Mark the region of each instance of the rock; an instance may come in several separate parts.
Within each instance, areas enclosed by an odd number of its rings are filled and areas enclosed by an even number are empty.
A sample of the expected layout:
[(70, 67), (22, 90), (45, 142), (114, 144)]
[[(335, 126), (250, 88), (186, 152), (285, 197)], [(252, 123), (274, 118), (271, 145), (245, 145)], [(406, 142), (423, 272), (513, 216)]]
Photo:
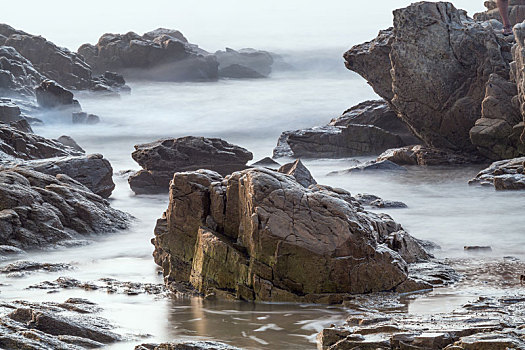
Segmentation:
[[(47, 78), (39, 73), (33, 66), (31, 62), (17, 52), (14, 48), (6, 46), (0, 46), (0, 92), (2, 96), (19, 97), (34, 97), (34, 87), (44, 80)], [(3, 25), (0, 25), (0, 36), (1, 34), (1, 29)]]
[(96, 92), (100, 92), (114, 94), (118, 95), (119, 92), (125, 92), (129, 93), (132, 89), (127, 85), (123, 76), (117, 73), (111, 72), (104, 72), (103, 74), (97, 77), (93, 78), (92, 83), (90, 90)]
[(75, 156), (81, 156), (83, 153), (62, 144), (56, 141), (39, 136), (35, 134), (24, 132), (8, 125), (0, 124), (0, 160), (2, 154), (15, 158), (26, 160), (50, 158), (54, 157)]
[(61, 86), (55, 82), (50, 80), (44, 80), (35, 90), (36, 97), (39, 105), (44, 108), (67, 108), (73, 110), (80, 110), (80, 105), (77, 100), (74, 99), (73, 93), (65, 89)]
[(520, 112), (523, 118), (523, 122), (513, 127), (513, 134), (521, 134), (519, 140), (518, 149), (521, 155), (525, 155), (525, 40), (524, 42), (525, 34), (525, 25), (522, 22), (514, 27), (514, 32), (516, 39), (516, 45), (514, 45), (512, 50), (514, 61), (511, 65), (511, 75), (517, 86), (518, 95), (517, 102), (519, 105)]
[(238, 51), (228, 48), (224, 51), (219, 51), (215, 52), (215, 56), (219, 65), (219, 76), (229, 78), (261, 78), (268, 77), (272, 71), (273, 57), (269, 52), (250, 49), (242, 49)]
[(389, 108), (384, 101), (366, 101), (344, 112), (342, 116), (333, 120), (325, 126), (293, 131), (287, 131), (281, 134), (277, 146), (274, 150), (274, 157), (331, 158), (340, 158), (364, 155), (378, 154), (390, 148), (398, 147), (419, 142), (412, 134), (404, 122), (397, 117)]
[(53, 176), (48, 175), (32, 170), (16, 167), (0, 169), (0, 239), (3, 243), (19, 248), (39, 248), (83, 235), (112, 232), (128, 227), (130, 216), (120, 211), (111, 208), (106, 200), (91, 192), (88, 188), (64, 174)]
[(10, 126), (19, 131), (26, 133), (33, 133), (33, 131), (29, 123), (26, 119), (22, 119), (17, 121), (9, 123)]
[(456, 165), (476, 163), (485, 161), (484, 157), (469, 156), (449, 150), (433, 148), (420, 145), (413, 145), (394, 149), (390, 149), (382, 153), (377, 159), (377, 161), (390, 161), (398, 165), (423, 165), (427, 166), (448, 165)]
[(75, 124), (86, 124), (91, 125), (98, 124), (100, 121), (100, 117), (96, 115), (83, 112), (73, 112), (72, 115), (72, 123)]
[(397, 201), (385, 200), (377, 196), (370, 194), (365, 193), (361, 194), (362, 193), (355, 195), (355, 199), (362, 205), (365, 206), (369, 206), (379, 208), (407, 208), (407, 205), (405, 203)]
[(55, 272), (66, 269), (71, 269), (72, 267), (71, 265), (60, 263), (41, 263), (33, 261), (27, 261), (18, 261), (14, 262), (0, 268), (0, 273), (24, 272), (30, 272), (42, 270), (51, 272)]
[(191, 342), (173, 343), (151, 344), (144, 344), (138, 345), (133, 349), (138, 350), (241, 350), (241, 349), (227, 344), (218, 342), (210, 341), (189, 341)]
[(474, 184), (494, 186), (496, 190), (518, 190), (525, 189), (525, 157), (524, 157), (507, 160), (499, 161), (493, 163), (487, 168), (479, 172), (476, 177), (470, 180), (468, 184)]
[(372, 171), (374, 172), (378, 171), (399, 172), (405, 172), (408, 170), (404, 167), (396, 164), (388, 160), (381, 160), (379, 161), (370, 161), (357, 165), (345, 170), (339, 171), (334, 171), (329, 173), (329, 175), (340, 175), (349, 174), (353, 172), (364, 172), (364, 171), (368, 172)]
[(66, 146), (70, 147), (79, 152), (85, 153), (85, 152), (72, 137), (66, 135), (62, 135), (57, 139), (55, 140)]
[(104, 198), (108, 198), (114, 189), (115, 185), (112, 179), (113, 173), (112, 167), (108, 160), (104, 159), (101, 154), (92, 154), (87, 156), (67, 157), (57, 158), (46, 160), (39, 160), (26, 162), (18, 167), (26, 168), (46, 174), (56, 176), (60, 174), (64, 174), (79, 182), (88, 188), (94, 193)]
[(273, 160), (273, 159), (269, 157), (266, 157), (256, 162), (251, 164), (251, 166), (262, 167), (267, 167), (273, 169), (277, 169), (281, 167), (281, 165), (277, 162)]
[(464, 250), (470, 252), (487, 252), (492, 251), (492, 248), (489, 246), (464, 246)]
[(407, 280), (407, 265), (400, 254), (386, 246), (389, 234), (400, 230), (400, 226), (385, 214), (378, 215), (364, 211), (348, 192), (318, 185), (305, 188), (292, 177), (265, 168), (253, 168), (234, 173), (225, 178), (214, 172), (201, 170), (195, 172), (175, 173), (170, 188), (170, 204), (162, 218), (158, 220), (153, 241), (155, 262), (162, 267), (166, 283), (188, 281), (202, 294), (230, 295), (240, 299), (262, 301), (300, 301), (324, 303), (340, 303), (346, 294), (391, 290)]
[[(522, 0), (509, 0), (509, 19), (512, 25), (522, 22), (525, 18), (525, 2)], [(487, 9), (487, 11), (479, 13), (475, 13), (473, 18), (479, 21), (487, 21), (493, 19), (495, 19), (501, 22), (502, 20), (497, 7), (496, 2), (497, 1), (489, 0), (484, 2)]]
[(311, 185), (315, 185), (317, 183), (309, 171), (300, 160), (296, 160), (295, 162), (286, 164), (280, 167), (278, 170), (281, 173), (293, 176), (299, 184), (307, 188)]
[(6, 123), (9, 124), (9, 123), (18, 121), (22, 119), (20, 109), (18, 106), (9, 99), (0, 99), (0, 122)]
[(209, 138), (189, 136), (175, 139), (166, 139), (146, 144), (136, 145), (135, 150), (132, 154), (133, 159), (144, 169), (129, 177), (128, 181), (133, 191), (138, 194), (167, 192), (169, 188), (169, 182), (173, 177), (173, 173), (201, 169), (209, 169), (224, 175), (247, 168), (246, 163), (253, 158), (252, 153), (243, 148), (217, 138)]
[(78, 49), (78, 53), (84, 57), (95, 73), (102, 73), (106, 71), (118, 72), (128, 78), (167, 81), (189, 81), (216, 80), (218, 76), (218, 64), (215, 57), (200, 49), (195, 45), (188, 43), (179, 31), (160, 29), (146, 33), (142, 36), (132, 32), (125, 34), (104, 34), (95, 46), (88, 44), (84, 44)]
[(452, 4), (443, 2), (419, 2), (394, 11), (394, 28), (382, 32), (374, 41), (356, 46), (345, 53), (346, 66), (364, 77), (379, 95), (385, 99), (393, 109), (409, 126), (412, 131), (428, 146), (472, 153), (476, 153), (477, 149), (471, 142), (469, 132), (481, 115), (481, 107), (485, 94), (485, 87), (493, 72), (507, 79), (509, 70), (507, 60), (503, 57), (500, 44), (492, 28), (467, 18), (464, 11), (455, 9)]
[(20, 31), (16, 30), (9, 26), (4, 24), (0, 24), (0, 35), (7, 37), (3, 45), (12, 47), (23, 56), (32, 63), (35, 69), (48, 78), (53, 80), (69, 89), (85, 89), (89, 88), (91, 79), (91, 69), (80, 56), (64, 48), (59, 47), (44, 38), (40, 36), (36, 36)]
[(508, 334), (494, 333), (488, 334), (476, 334), (471, 336), (463, 337), (458, 341), (454, 343), (454, 346), (457, 346), (461, 349), (468, 350), (495, 350), (518, 349), (525, 347), (525, 341), (516, 336), (512, 336)]

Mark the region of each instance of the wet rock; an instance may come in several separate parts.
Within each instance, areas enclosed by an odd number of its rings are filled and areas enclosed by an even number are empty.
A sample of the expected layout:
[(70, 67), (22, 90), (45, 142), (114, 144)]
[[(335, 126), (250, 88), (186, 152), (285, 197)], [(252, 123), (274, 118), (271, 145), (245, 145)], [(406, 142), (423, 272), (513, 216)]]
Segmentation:
[(75, 110), (80, 110), (80, 106), (77, 100), (74, 99), (73, 93), (65, 89), (61, 86), (55, 82), (51, 80), (44, 80), (35, 90), (36, 97), (39, 105), (44, 108), (59, 108)]
[(138, 194), (167, 192), (169, 188), (169, 183), (175, 172), (180, 172), (201, 169), (209, 169), (224, 175), (247, 168), (246, 163), (253, 158), (252, 153), (243, 148), (217, 138), (209, 138), (188, 136), (183, 138), (161, 140), (146, 144), (136, 145), (135, 150), (132, 154), (133, 159), (144, 169), (129, 177), (128, 181), (133, 191)]
[(68, 156), (80, 156), (82, 153), (60, 143), (56, 141), (39, 136), (35, 134), (21, 131), (13, 127), (4, 124), (0, 124), (0, 155), (3, 153), (10, 157), (24, 160), (39, 159)]
[(478, 173), (476, 177), (470, 180), (468, 184), (475, 184), (493, 186), (497, 190), (520, 190), (525, 189), (525, 173), (524, 169), (525, 165), (525, 157), (524, 157), (507, 160), (499, 161), (493, 163), (487, 168)]
[(385, 200), (375, 195), (364, 193), (360, 193), (355, 196), (356, 200), (363, 206), (369, 206), (379, 208), (407, 208), (407, 205), (405, 203), (398, 201)]
[(292, 177), (265, 168), (254, 168), (234, 173), (225, 178), (216, 173), (202, 170), (175, 174), (170, 189), (170, 203), (167, 211), (157, 223), (153, 242), (155, 246), (154, 261), (162, 267), (166, 281), (188, 281), (202, 294), (215, 293), (220, 296), (230, 295), (240, 299), (266, 301), (340, 302), (346, 294), (390, 290), (408, 279), (406, 263), (400, 255), (385, 245), (389, 234), (400, 230), (400, 226), (385, 214), (379, 215), (364, 211), (348, 192), (317, 185), (306, 189)]
[(28, 261), (24, 260), (22, 261), (18, 261), (9, 264), (0, 268), (0, 273), (25, 272), (30, 272), (43, 270), (44, 271), (54, 272), (66, 269), (71, 269), (72, 267), (71, 265), (60, 263), (43, 263), (32, 261)]
[(90, 191), (88, 188), (64, 174), (52, 176), (32, 170), (15, 167), (0, 169), (0, 238), (3, 243), (20, 248), (40, 247), (89, 234), (113, 232), (127, 227), (130, 219), (129, 215), (110, 207), (106, 200)]
[(61, 136), (55, 141), (57, 141), (64, 145), (72, 148), (77, 151), (84, 153), (86, 153), (85, 152), (72, 137), (65, 135)]
[(215, 57), (200, 49), (195, 45), (189, 43), (180, 32), (163, 29), (157, 29), (141, 36), (132, 32), (124, 34), (103, 34), (96, 45), (84, 44), (78, 49), (78, 53), (84, 57), (95, 73), (102, 73), (108, 71), (120, 73), (129, 78), (165, 81), (189, 81), (216, 80), (218, 76), (218, 64)]
[(252, 164), (251, 165), (251, 166), (262, 167), (267, 167), (273, 169), (277, 169), (281, 167), (281, 165), (277, 162), (273, 160), (273, 159), (269, 157), (266, 157)]
[(150, 344), (144, 344), (138, 345), (133, 349), (138, 350), (241, 350), (241, 349), (227, 344), (218, 342), (210, 341), (192, 341), (188, 342), (174, 343)]
[(508, 64), (501, 51), (499, 42), (492, 28), (469, 19), (464, 11), (455, 9), (452, 4), (444, 2), (419, 2), (394, 11), (394, 28), (382, 32), (374, 41), (356, 46), (345, 53), (346, 66), (363, 76), (380, 96), (384, 98), (394, 110), (410, 127), (413, 132), (428, 146), (465, 152), (476, 153), (477, 150), (471, 142), (469, 132), (481, 115), (481, 107), (485, 94), (485, 87), (492, 73), (508, 78)]
[[(520, 23), (525, 19), (525, 3), (521, 0), (509, 0), (509, 19), (512, 25)], [(484, 1), (484, 4), (487, 10), (483, 12), (474, 14), (474, 19), (481, 21), (486, 21), (494, 19), (500, 22), (502, 21), (499, 11), (497, 7), (496, 1), (492, 0)]]
[(51, 159), (30, 161), (18, 166), (23, 168), (30, 169), (49, 175), (56, 176), (60, 174), (64, 174), (79, 182), (88, 188), (94, 193), (104, 198), (109, 198), (116, 185), (112, 181), (113, 170), (109, 161), (100, 154), (92, 154), (85, 156), (55, 158)]
[(273, 57), (269, 52), (251, 49), (242, 49), (238, 51), (228, 48), (224, 51), (219, 51), (215, 52), (215, 56), (219, 65), (219, 77), (234, 78), (240, 79), (245, 78), (261, 78), (268, 77), (272, 71)]
[(69, 89), (85, 89), (89, 88), (91, 79), (91, 70), (82, 57), (64, 48), (59, 47), (42, 37), (29, 34), (15, 29), (5, 24), (0, 24), (0, 35), (7, 37), (3, 45), (12, 47), (24, 57), (31, 62), (33, 67), (43, 75), (55, 81), (59, 84)]
[(120, 92), (125, 92), (129, 93), (132, 89), (127, 85), (123, 76), (117, 73), (111, 72), (104, 72), (103, 74), (97, 77), (93, 78), (92, 83), (90, 90), (95, 92), (99, 92), (113, 94), (118, 96)]
[(464, 246), (464, 250), (470, 252), (488, 252), (492, 251), (492, 248), (489, 246)]
[(281, 173), (293, 176), (299, 184), (307, 188), (311, 185), (317, 184), (316, 180), (313, 177), (308, 169), (304, 165), (300, 160), (296, 160), (295, 162), (286, 164), (280, 167), (278, 170)]
[(75, 124), (86, 124), (91, 125), (98, 124), (100, 121), (100, 117), (96, 115), (83, 112), (75, 112), (73, 113), (72, 114), (72, 123)]
[(518, 94), (517, 102), (519, 105), (520, 112), (523, 118), (523, 122), (513, 127), (513, 134), (521, 134), (519, 138), (521, 143), (518, 145), (518, 149), (521, 155), (525, 155), (525, 70), (525, 53), (524, 49), (525, 45), (524, 41), (525, 35), (525, 25), (522, 23), (515, 26), (514, 32), (516, 39), (516, 44), (512, 50), (514, 61), (511, 65), (511, 75), (517, 86)]
[(0, 99), (0, 122), (7, 123), (15, 122), (18, 121), (22, 119), (20, 109), (18, 106), (9, 99)]
[(375, 172), (379, 171), (396, 172), (405, 172), (408, 170), (404, 167), (396, 164), (388, 160), (383, 160), (379, 161), (370, 161), (357, 165), (345, 170), (339, 171), (330, 172), (329, 175), (340, 175), (349, 174), (353, 172)]
[(377, 159), (377, 161), (382, 161), (387, 160), (399, 165), (424, 165), (428, 166), (447, 165), (456, 165), (476, 163), (485, 161), (484, 157), (469, 156), (449, 150), (433, 148), (420, 145), (414, 145), (394, 149), (390, 149), (382, 153)]
[(17, 121), (9, 123), (10, 126), (18, 130), (19, 131), (27, 133), (33, 133), (33, 131), (29, 123), (26, 119), (22, 119)]
[(281, 134), (277, 146), (274, 150), (274, 157), (331, 158), (341, 158), (362, 155), (378, 154), (390, 148), (399, 147), (420, 142), (412, 134), (405, 123), (397, 117), (384, 101), (367, 101), (353, 107), (345, 112), (341, 117), (334, 119), (326, 126), (285, 132)]
[[(19, 97), (34, 97), (34, 87), (44, 80), (47, 78), (39, 73), (33, 66), (31, 62), (17, 52), (14, 48), (7, 46), (0, 46), (0, 90), (2, 96)], [(3, 25), (0, 25), (0, 36), (2, 28)], [(3, 42), (0, 39), (0, 44)]]

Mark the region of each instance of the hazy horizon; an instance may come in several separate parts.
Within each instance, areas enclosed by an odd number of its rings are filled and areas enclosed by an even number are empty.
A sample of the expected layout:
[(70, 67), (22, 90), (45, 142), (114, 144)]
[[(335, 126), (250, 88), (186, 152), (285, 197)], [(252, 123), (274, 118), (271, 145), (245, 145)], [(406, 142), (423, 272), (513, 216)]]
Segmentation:
[[(36, 35), (40, 35), (60, 46), (76, 51), (81, 44), (97, 42), (103, 33), (125, 33), (131, 30), (140, 34), (161, 27), (180, 30), (190, 41), (211, 52), (228, 47), (236, 48), (249, 47), (279, 51), (322, 48), (347, 47), (374, 38), (379, 30), (391, 26), (393, 9), (407, 6), (412, 1), (394, 0), (382, 0), (366, 3), (372, 6), (359, 5), (359, 1), (345, 2), (338, 0), (311, 2), (269, 0), (264, 2), (232, 0), (225, 0), (220, 3), (209, 0), (203, 0), (198, 3), (188, 1), (178, 2), (163, 0), (150, 0), (145, 7), (142, 2), (92, 0), (89, 5), (73, 6), (67, 0), (57, 0), (52, 2), (30, 1), (9, 6), (2, 9), (2, 21), (16, 28)], [(484, 9), (482, 0), (458, 0), (453, 3), (457, 7), (467, 10), (470, 16)], [(31, 5), (31, 12), (24, 8)]]

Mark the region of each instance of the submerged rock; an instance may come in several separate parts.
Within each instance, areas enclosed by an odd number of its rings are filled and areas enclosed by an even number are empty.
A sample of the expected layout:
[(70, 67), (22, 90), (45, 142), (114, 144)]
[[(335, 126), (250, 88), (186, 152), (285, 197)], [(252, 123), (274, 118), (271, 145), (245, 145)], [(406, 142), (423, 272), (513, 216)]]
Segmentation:
[(390, 148), (398, 147), (420, 142), (411, 132), (403, 121), (397, 117), (384, 101), (367, 101), (353, 107), (345, 112), (341, 117), (334, 119), (327, 126), (285, 132), (281, 134), (277, 146), (274, 150), (274, 157), (333, 158), (341, 158), (362, 155), (378, 154)]
[(487, 168), (478, 173), (476, 177), (470, 180), (468, 184), (476, 184), (492, 186), (497, 190), (520, 190), (525, 189), (525, 157), (523, 157), (500, 161), (493, 163)]
[(132, 190), (137, 194), (158, 193), (167, 192), (169, 188), (169, 183), (174, 173), (202, 169), (212, 170), (224, 175), (247, 168), (246, 163), (253, 158), (252, 153), (241, 147), (229, 143), (221, 139), (188, 136), (175, 139), (166, 139), (146, 144), (136, 145), (131, 157), (144, 169), (129, 177), (128, 181)]
[(103, 34), (96, 45), (84, 44), (78, 49), (78, 53), (84, 57), (95, 73), (102, 73), (108, 71), (117, 72), (128, 78), (133, 78), (164, 81), (191, 81), (214, 80), (218, 79), (218, 64), (215, 57), (200, 49), (195, 45), (188, 43), (187, 39), (178, 31), (159, 28), (141, 36), (132, 32), (124, 34)]
[(6, 244), (20, 248), (38, 248), (58, 242), (75, 238), (82, 235), (113, 232), (127, 227), (130, 219), (129, 215), (110, 207), (106, 200), (90, 191), (88, 188), (64, 174), (53, 176), (48, 175), (32, 170), (17, 167), (0, 169), (0, 240)]
[[(237, 172), (225, 178), (214, 172), (202, 170), (175, 174), (170, 189), (170, 205), (162, 218), (158, 220), (153, 241), (155, 262), (162, 267), (166, 282), (188, 281), (202, 294), (214, 293), (218, 296), (260, 301), (302, 301), (322, 303), (341, 302), (347, 293), (361, 293), (393, 290), (407, 282), (407, 265), (404, 259), (405, 250), (398, 246), (396, 252), (386, 245), (390, 234), (401, 229), (387, 214), (378, 215), (364, 211), (348, 192), (318, 185), (305, 188), (292, 177), (265, 168), (257, 168)], [(421, 290), (421, 284), (413, 287)], [(429, 259), (427, 254), (422, 259)]]
[(268, 77), (272, 70), (272, 65), (274, 61), (272, 56), (269, 52), (251, 49), (242, 49), (238, 51), (228, 48), (223, 51), (219, 51), (215, 52), (215, 56), (219, 65), (219, 77), (242, 79), (240, 78), (261, 78)]
[(508, 62), (503, 56), (499, 42), (491, 27), (469, 19), (464, 11), (455, 9), (452, 4), (444, 2), (419, 2), (394, 11), (394, 28), (380, 32), (379, 36), (371, 42), (355, 46), (345, 53), (346, 66), (364, 77), (379, 95), (385, 99), (393, 109), (410, 127), (413, 132), (428, 146), (464, 152), (476, 153), (477, 149), (472, 143), (469, 133), (476, 121), (482, 117), (482, 102), (486, 96), (486, 87), (493, 72), (505, 78), (509, 76)]

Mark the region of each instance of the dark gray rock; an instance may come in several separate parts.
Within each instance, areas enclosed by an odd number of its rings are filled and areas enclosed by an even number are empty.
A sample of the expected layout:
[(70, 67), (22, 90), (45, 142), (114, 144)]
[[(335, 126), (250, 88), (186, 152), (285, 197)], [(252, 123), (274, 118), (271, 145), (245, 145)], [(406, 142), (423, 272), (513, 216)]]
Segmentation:
[(379, 208), (406, 208), (407, 206), (405, 203), (397, 201), (385, 200), (375, 195), (371, 194), (364, 193), (360, 193), (354, 196), (360, 204), (364, 206), (367, 206)]
[(313, 177), (308, 169), (304, 165), (300, 160), (296, 160), (295, 162), (286, 164), (280, 167), (278, 171), (285, 174), (290, 175), (294, 177), (298, 183), (307, 188), (311, 185), (317, 184), (316, 180)]
[(57, 141), (64, 145), (72, 148), (77, 151), (84, 153), (86, 152), (78, 145), (78, 144), (74, 139), (69, 136), (65, 135), (61, 135), (58, 139), (55, 140)]
[[(18, 97), (33, 97), (34, 93), (33, 88), (47, 78), (34, 68), (31, 62), (17, 52), (14, 48), (6, 46), (0, 46), (0, 92), (3, 96)], [(0, 32), (2, 26), (0, 24)]]
[(174, 173), (202, 169), (209, 169), (224, 175), (247, 168), (246, 163), (253, 158), (252, 153), (243, 148), (217, 138), (209, 138), (188, 136), (183, 138), (160, 140), (149, 144), (136, 145), (131, 157), (144, 169), (129, 177), (128, 181), (133, 191), (138, 194), (167, 192), (169, 188), (169, 183)]
[(281, 165), (270, 157), (266, 157), (256, 162), (251, 164), (251, 166), (264, 167), (272, 168), (273, 169), (277, 169), (281, 167)]
[(525, 157), (499, 161), (493, 163), (487, 168), (479, 172), (476, 177), (470, 180), (468, 184), (478, 184), (484, 186), (493, 186), (497, 190), (521, 190), (525, 189)]
[(240, 79), (255, 79), (266, 78), (256, 71), (250, 68), (237, 64), (233, 64), (223, 68), (219, 68), (219, 77), (223, 78)]
[(408, 170), (404, 167), (396, 164), (388, 160), (383, 160), (381, 161), (369, 161), (355, 166), (345, 170), (339, 171), (335, 171), (328, 174), (331, 175), (339, 175), (348, 174), (354, 172), (364, 172), (364, 171), (368, 172), (372, 171), (373, 172), (381, 171), (392, 172), (405, 172)]
[(73, 93), (65, 89), (61, 86), (55, 82), (51, 80), (45, 80), (37, 87), (35, 89), (36, 98), (39, 105), (44, 108), (61, 108), (75, 110), (80, 110), (80, 105), (77, 100), (74, 99)]
[(72, 123), (75, 124), (84, 124), (91, 125), (98, 124), (100, 121), (100, 117), (96, 115), (83, 112), (75, 112), (73, 113), (72, 114)]
[(134, 350), (241, 350), (241, 349), (227, 344), (213, 341), (192, 341), (188, 342), (174, 343), (150, 344), (143, 344), (135, 346)]
[(9, 124), (9, 123), (18, 121), (23, 119), (21, 116), (20, 108), (14, 103), (9, 99), (0, 99), (0, 122), (6, 123)]
[(218, 51), (214, 54), (219, 64), (219, 77), (242, 79), (243, 78), (261, 78), (268, 77), (272, 70), (272, 65), (274, 61), (272, 56), (269, 52), (251, 49), (242, 49), (238, 51), (228, 48), (224, 51)]

